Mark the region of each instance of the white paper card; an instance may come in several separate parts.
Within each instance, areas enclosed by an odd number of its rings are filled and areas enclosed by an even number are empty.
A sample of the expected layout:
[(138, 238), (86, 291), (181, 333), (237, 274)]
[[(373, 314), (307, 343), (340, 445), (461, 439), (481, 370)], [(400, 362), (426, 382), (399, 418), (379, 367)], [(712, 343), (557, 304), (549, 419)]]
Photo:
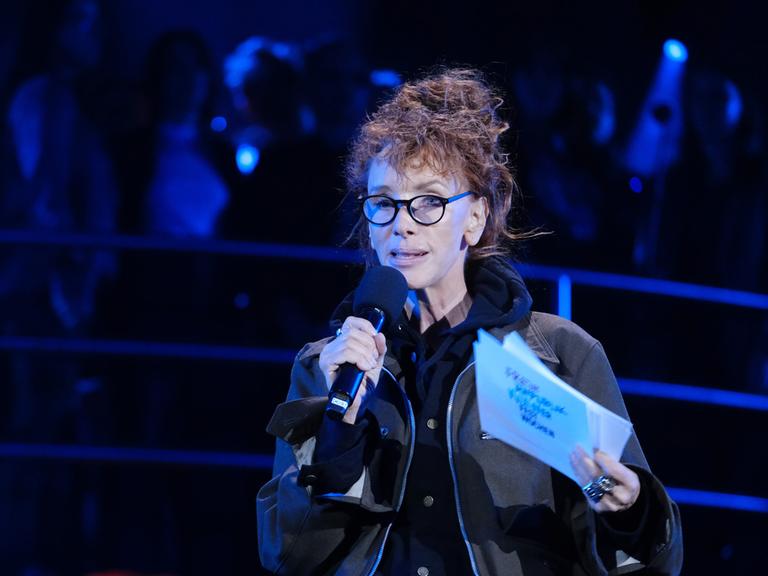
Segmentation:
[(576, 481), (570, 462), (570, 453), (579, 445), (589, 453), (592, 448), (599, 448), (618, 460), (631, 433), (631, 423), (600, 405), (564, 382), (549, 370), (530, 349), (516, 332), (506, 336), (503, 344), (485, 331), (480, 330), (474, 346), (477, 396), (482, 429), (493, 436), (531, 455)]

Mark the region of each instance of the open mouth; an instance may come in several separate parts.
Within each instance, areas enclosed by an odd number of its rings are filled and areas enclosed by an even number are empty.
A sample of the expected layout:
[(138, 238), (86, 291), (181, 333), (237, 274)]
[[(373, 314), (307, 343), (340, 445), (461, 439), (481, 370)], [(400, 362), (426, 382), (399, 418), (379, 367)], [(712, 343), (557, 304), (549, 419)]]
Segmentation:
[(400, 249), (398, 250), (391, 250), (390, 255), (394, 262), (404, 264), (415, 262), (429, 253), (422, 250), (404, 250)]

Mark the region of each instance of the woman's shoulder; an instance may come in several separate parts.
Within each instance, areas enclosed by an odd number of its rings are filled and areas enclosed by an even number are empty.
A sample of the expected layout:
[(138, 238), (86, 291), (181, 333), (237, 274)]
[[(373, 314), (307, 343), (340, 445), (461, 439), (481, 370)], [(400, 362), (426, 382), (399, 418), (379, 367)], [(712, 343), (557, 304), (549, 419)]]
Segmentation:
[(530, 323), (533, 328), (550, 341), (574, 343), (583, 342), (588, 348), (592, 346), (598, 341), (584, 329), (573, 321), (557, 315), (543, 312), (539, 312), (533, 311), (531, 315)]
[(288, 395), (288, 401), (309, 396), (327, 396), (327, 389), (324, 376), (319, 366), (319, 356), (322, 350), (332, 338), (328, 337), (323, 339), (305, 344), (299, 351), (295, 357), (291, 371), (291, 384)]
[(559, 363), (572, 364), (583, 359), (597, 347), (602, 354), (602, 348), (598, 340), (573, 321), (556, 315), (542, 312), (531, 312), (527, 324), (520, 331), (527, 343), (540, 357), (553, 363)]

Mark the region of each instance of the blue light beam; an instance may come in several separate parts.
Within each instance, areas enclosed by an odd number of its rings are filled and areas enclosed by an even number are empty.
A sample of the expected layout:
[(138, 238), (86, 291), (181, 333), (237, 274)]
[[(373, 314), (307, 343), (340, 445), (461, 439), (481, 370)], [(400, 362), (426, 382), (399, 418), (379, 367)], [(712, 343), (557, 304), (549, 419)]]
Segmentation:
[(572, 281), (570, 275), (564, 274), (559, 276), (558, 281), (558, 315), (569, 320), (572, 319)]
[(734, 391), (660, 382), (623, 378), (618, 380), (622, 392), (626, 394), (708, 404), (763, 411), (768, 411), (768, 397), (760, 395)]
[(260, 157), (260, 153), (259, 149), (249, 144), (242, 144), (238, 146), (236, 153), (236, 160), (237, 166), (240, 172), (245, 175), (251, 174), (255, 169), (259, 162)]
[(685, 45), (677, 39), (668, 39), (663, 46), (664, 55), (670, 60), (678, 62), (685, 62), (688, 57), (688, 51)]
[(667, 490), (672, 499), (679, 504), (708, 507), (764, 513), (768, 513), (768, 499), (759, 497), (699, 490), (683, 488), (668, 487)]

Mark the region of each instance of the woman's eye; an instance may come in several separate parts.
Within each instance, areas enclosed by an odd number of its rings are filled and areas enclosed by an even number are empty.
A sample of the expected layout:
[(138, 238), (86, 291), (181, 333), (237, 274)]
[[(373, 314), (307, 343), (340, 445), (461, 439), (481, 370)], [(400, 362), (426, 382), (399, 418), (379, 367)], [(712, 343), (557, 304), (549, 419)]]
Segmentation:
[(440, 207), (442, 203), (439, 197), (433, 196), (427, 196), (423, 197), (421, 203), (423, 207), (427, 208)]

